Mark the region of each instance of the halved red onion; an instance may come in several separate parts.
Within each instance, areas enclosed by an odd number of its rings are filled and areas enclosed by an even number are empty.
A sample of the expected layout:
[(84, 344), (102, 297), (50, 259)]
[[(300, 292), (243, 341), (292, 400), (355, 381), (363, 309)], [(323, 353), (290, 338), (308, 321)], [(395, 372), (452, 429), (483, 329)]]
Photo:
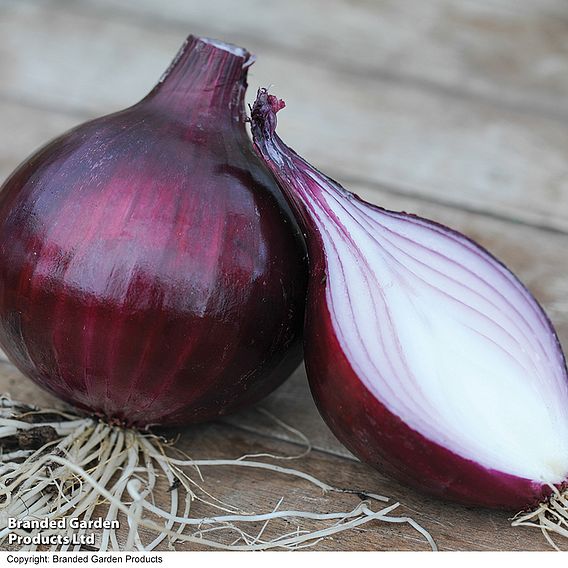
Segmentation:
[(365, 202), (311, 166), (283, 143), (275, 133), (276, 113), (284, 104), (261, 88), (252, 113), (252, 130), (257, 150), (279, 182), (302, 225), (308, 242), (310, 273), (305, 335), (305, 358), (310, 385), (320, 412), (337, 437), (355, 454), (373, 466), (430, 493), (466, 503), (506, 508), (523, 508), (547, 496), (552, 486), (564, 483), (568, 475), (568, 379), (565, 359), (553, 326), (533, 296), (506, 267), (475, 242), (443, 225), (406, 213), (392, 212)]

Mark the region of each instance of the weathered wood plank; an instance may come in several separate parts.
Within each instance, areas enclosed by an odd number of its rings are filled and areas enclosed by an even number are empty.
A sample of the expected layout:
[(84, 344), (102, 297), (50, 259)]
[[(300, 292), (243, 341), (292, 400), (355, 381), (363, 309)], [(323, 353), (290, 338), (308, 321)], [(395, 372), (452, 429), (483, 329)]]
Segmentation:
[[(546, 550), (548, 546), (538, 530), (510, 528), (507, 513), (470, 508), (446, 503), (423, 496), (388, 479), (361, 463), (316, 451), (307, 456), (285, 465), (309, 473), (334, 486), (375, 492), (402, 503), (396, 514), (411, 516), (430, 532), (441, 550)], [(205, 468), (201, 470), (205, 478), (204, 487), (213, 491), (216, 497), (248, 511), (270, 510), (284, 496), (283, 506), (292, 509), (326, 512), (352, 509), (359, 502), (355, 496), (337, 495), (325, 496), (303, 481), (275, 474), (240, 468)], [(296, 448), (280, 441), (272, 440), (222, 424), (210, 424), (186, 429), (177, 443), (179, 448), (196, 459), (218, 458), (229, 459), (252, 453), (295, 454)], [(315, 550), (428, 550), (428, 546), (419, 534), (407, 525), (374, 522), (361, 529), (323, 540), (316, 546)], [(46, 405), (52, 407), (59, 404), (8, 366), (1, 366), (0, 371), (0, 392), (10, 391), (14, 399)], [(195, 515), (212, 513), (196, 503), (193, 510)], [(177, 544), (177, 550), (197, 549), (193, 545)], [(269, 525), (266, 535), (270, 536), (277, 527)], [(260, 530), (261, 523), (253, 529)]]
[[(287, 100), (288, 109), (281, 119), (281, 135), (300, 152), (336, 177), (389, 186), (392, 191), (436, 200), (568, 231), (568, 130), (555, 120), (497, 108), (484, 103), (420, 91), (414, 87), (362, 77), (356, 78), (340, 70), (328, 70), (265, 46), (251, 76), (251, 85), (276, 83), (275, 92)], [(6, 79), (0, 86), (0, 94), (72, 110), (82, 109), (88, 117), (126, 106), (140, 98), (160, 75), (183, 38), (181, 33), (142, 28), (125, 22), (104, 20), (56, 9), (45, 10), (39, 5), (23, 3), (13, 6), (0, 23), (0, 72)]]
[(516, 0), (463, 0), (475, 5), (484, 6), (494, 10), (505, 12), (511, 15), (521, 14), (533, 17), (538, 16), (556, 19), (568, 20), (568, 5), (561, 0), (523, 0), (523, 3)]
[(357, 459), (338, 441), (326, 425), (318, 412), (311, 395), (304, 366), (302, 365), (296, 371), (281, 387), (254, 408), (242, 411), (235, 415), (224, 418), (223, 422), (244, 430), (279, 440), (291, 442), (297, 444), (303, 444), (302, 440), (294, 434), (281, 427), (273, 420), (260, 412), (257, 408), (267, 411), (271, 414), (304, 434), (308, 438), (314, 449), (353, 460)]
[(218, 35), (259, 49), (264, 45), (334, 68), (383, 80), (413, 84), (422, 89), (449, 89), (459, 96), (478, 96), (498, 103), (522, 106), (568, 118), (566, 99), (568, 92), (568, 43), (565, 38), (568, 30), (568, 9), (562, 0), (518, 2), (511, 0), (433, 0), (426, 2), (411, 0), (367, 0), (354, 4), (345, 0), (318, 0), (307, 3), (300, 0), (268, 3), (258, 0), (241, 1), (237, 11), (229, 0), (201, 3), (173, 0), (164, 5), (151, 0), (82, 0), (66, 4), (78, 11), (85, 10), (103, 17), (137, 18), (142, 25), (156, 25), (156, 21), (180, 30), (187, 26), (202, 33)]
[(20, 104), (5, 101), (0, 104), (0, 185), (14, 168), (36, 149), (40, 147), (51, 139), (72, 127), (83, 120), (68, 114), (53, 112), (47, 112), (43, 110), (24, 106)]

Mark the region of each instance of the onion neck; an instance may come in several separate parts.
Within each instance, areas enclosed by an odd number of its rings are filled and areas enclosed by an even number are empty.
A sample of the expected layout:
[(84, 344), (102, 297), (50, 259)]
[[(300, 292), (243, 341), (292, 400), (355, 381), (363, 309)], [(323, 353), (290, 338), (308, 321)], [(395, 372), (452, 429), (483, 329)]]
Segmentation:
[(326, 193), (333, 194), (346, 191), (340, 186), (313, 167), (283, 142), (276, 132), (277, 119), (275, 114), (285, 106), (284, 102), (269, 94), (266, 89), (261, 88), (252, 109), (251, 118), (251, 130), (255, 149), (276, 179), (304, 231), (317, 236), (320, 231), (318, 226), (313, 217), (317, 217), (316, 210), (320, 208)]
[(203, 124), (244, 124), (244, 98), (247, 85), (246, 79), (248, 68), (255, 59), (250, 53), (242, 48), (212, 39), (189, 36), (177, 55), (156, 86), (143, 101), (144, 104), (156, 105), (174, 114), (183, 121), (192, 122), (198, 121)]

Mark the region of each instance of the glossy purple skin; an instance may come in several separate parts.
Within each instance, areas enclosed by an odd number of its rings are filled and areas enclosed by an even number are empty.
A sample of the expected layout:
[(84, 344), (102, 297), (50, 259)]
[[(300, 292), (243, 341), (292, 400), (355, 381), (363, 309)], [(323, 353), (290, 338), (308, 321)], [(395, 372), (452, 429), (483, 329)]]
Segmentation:
[(276, 112), (284, 106), (282, 102), (261, 90), (254, 106), (252, 130), (256, 149), (275, 176), (289, 201), (306, 236), (310, 269), (304, 338), (304, 356), (310, 387), (318, 410), (334, 434), (352, 453), (376, 469), (410, 486), (435, 496), (465, 504), (517, 511), (532, 508), (551, 494), (550, 488), (530, 480), (488, 469), (430, 440), (409, 426), (387, 408), (363, 383), (357, 375), (342, 348), (333, 325), (327, 302), (328, 268), (320, 230), (294, 185), (296, 179), (310, 169), (317, 171), (283, 143), (276, 133)]
[(59, 397), (88, 412), (127, 426), (174, 425), (213, 419), (259, 400), (282, 382), (301, 361), (301, 339), (306, 283), (305, 249), (299, 231), (271, 175), (255, 155), (244, 126), (243, 102), (249, 53), (237, 48), (227, 50), (217, 44), (191, 36), (162, 81), (142, 102), (129, 109), (79, 126), (46, 146), (20, 166), (4, 185), (0, 197), (0, 345), (23, 373)]

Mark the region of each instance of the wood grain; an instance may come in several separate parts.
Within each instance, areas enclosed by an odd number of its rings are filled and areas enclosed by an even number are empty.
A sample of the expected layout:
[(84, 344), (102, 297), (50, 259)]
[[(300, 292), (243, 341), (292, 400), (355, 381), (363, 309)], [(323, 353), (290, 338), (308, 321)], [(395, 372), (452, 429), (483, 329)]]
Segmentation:
[(35, 108), (30, 108), (19, 103), (4, 101), (0, 106), (0, 184), (11, 173), (14, 168), (30, 154), (51, 139), (72, 127), (83, 120), (78, 119), (67, 113), (51, 112)]
[(364, 76), (386, 81), (404, 83), (423, 90), (449, 90), (458, 96), (476, 96), (498, 104), (515, 105), (568, 118), (565, 95), (568, 91), (568, 40), (568, 6), (561, 0), (549, 0), (545, 2), (504, 0), (483, 1), (473, 0), (432, 0), (425, 2), (410, 0), (361, 0), (355, 3), (342, 0), (314, 0), (308, 3), (301, 0), (267, 3), (262, 0), (249, 0), (239, 3), (239, 10), (233, 10), (230, 0), (202, 3), (173, 0), (163, 4), (152, 0), (81, 0), (62, 4), (79, 12), (88, 12), (103, 18), (116, 17), (153, 27), (160, 23), (165, 27), (183, 30), (194, 29), (199, 33), (213, 34), (260, 49), (266, 47), (292, 55), (298, 59), (350, 73), (356, 77)]

